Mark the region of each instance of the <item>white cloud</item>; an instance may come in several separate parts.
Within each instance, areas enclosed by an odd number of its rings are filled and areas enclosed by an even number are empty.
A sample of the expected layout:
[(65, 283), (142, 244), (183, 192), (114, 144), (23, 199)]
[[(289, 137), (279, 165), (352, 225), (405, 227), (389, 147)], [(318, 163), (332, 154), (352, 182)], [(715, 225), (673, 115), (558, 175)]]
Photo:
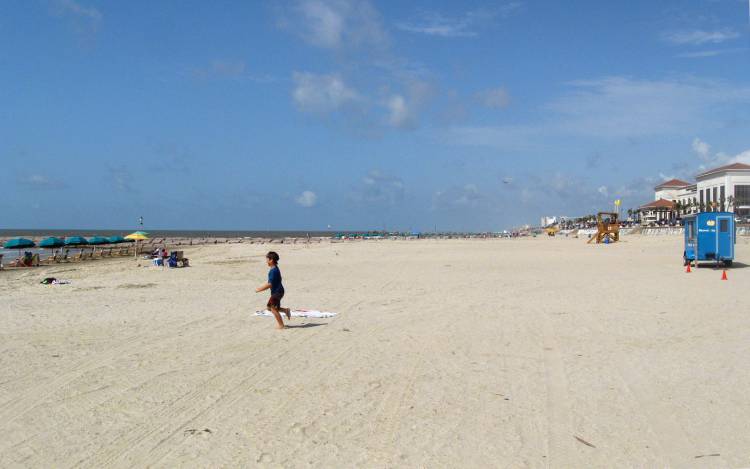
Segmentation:
[(329, 75), (318, 75), (310, 73), (294, 72), (293, 77), (296, 85), (292, 93), (293, 99), (300, 110), (315, 113), (327, 113), (335, 111), (347, 105), (359, 101), (360, 97), (356, 91), (345, 84), (341, 77), (335, 74)]
[(750, 87), (734, 87), (720, 81), (698, 80), (691, 79), (655, 81), (630, 79), (625, 77), (610, 77), (599, 79), (568, 82), (569, 92), (545, 104), (541, 109), (547, 112), (541, 121), (523, 125), (468, 127), (452, 129), (448, 137), (457, 143), (487, 146), (505, 149), (530, 149), (538, 146), (543, 139), (555, 139), (561, 137), (628, 138), (680, 133), (690, 129), (714, 127), (718, 124), (711, 117), (721, 119), (721, 115), (715, 112), (723, 105), (744, 102), (750, 103)]
[(484, 24), (489, 23), (498, 17), (507, 17), (521, 7), (521, 2), (510, 2), (495, 8), (471, 10), (458, 17), (449, 17), (437, 12), (422, 12), (418, 21), (396, 23), (396, 28), (407, 32), (447, 38), (465, 38), (478, 36), (477, 29)]
[(479, 188), (474, 184), (469, 183), (461, 187), (454, 186), (442, 191), (435, 192), (433, 196), (433, 209), (463, 209), (478, 206), (481, 202), (486, 200), (486, 196), (480, 192)]
[(32, 190), (46, 190), (63, 189), (68, 186), (62, 181), (52, 179), (45, 175), (35, 173), (20, 177), (17, 179), (18, 184)]
[(602, 139), (616, 139), (683, 134), (688, 131), (722, 127), (726, 105), (734, 106), (744, 103), (750, 103), (750, 87), (734, 86), (721, 81), (688, 79), (655, 81), (630, 79), (623, 77), (611, 77), (594, 80), (584, 80), (569, 83), (570, 91), (564, 95), (549, 102), (541, 109), (547, 112), (540, 121), (521, 125), (486, 126), (465, 126), (451, 129), (443, 139), (459, 144), (486, 146), (506, 150), (527, 150), (539, 148), (545, 140), (553, 143), (561, 137), (584, 137)]
[(301, 193), (295, 200), (297, 204), (303, 207), (307, 208), (315, 206), (317, 202), (317, 196), (314, 192), (307, 190)]
[(405, 191), (405, 187), (402, 179), (392, 175), (385, 174), (378, 170), (371, 170), (361, 179), (361, 185), (354, 190), (350, 197), (356, 202), (370, 205), (375, 204), (379, 205), (392, 206), (398, 204), (404, 199)]
[(478, 35), (475, 31), (470, 30), (470, 25), (466, 18), (453, 19), (444, 17), (438, 14), (434, 13), (425, 18), (419, 23), (411, 23), (407, 22), (397, 23), (396, 26), (400, 30), (408, 32), (449, 38), (466, 37), (474, 37)]
[(508, 92), (504, 87), (499, 87), (482, 91), (476, 94), (476, 99), (485, 107), (496, 109), (501, 109), (507, 107), (511, 101)]
[(701, 45), (709, 43), (716, 44), (741, 37), (739, 33), (731, 29), (723, 29), (715, 31), (694, 30), (688, 31), (675, 31), (662, 34), (662, 39), (665, 41), (675, 45)]
[(750, 164), (750, 149), (748, 149), (738, 154), (731, 158), (730, 157), (729, 163), (739, 163)]
[(282, 20), (282, 24), (301, 35), (304, 40), (317, 47), (335, 49), (347, 47), (356, 47), (362, 45), (380, 47), (388, 43), (388, 37), (382, 26), (379, 14), (367, 0), (299, 0), (291, 16), (287, 14)]
[(62, 12), (89, 19), (89, 20), (97, 22), (102, 19), (102, 15), (100, 11), (93, 7), (87, 7), (82, 5), (74, 0), (56, 0), (55, 3), (60, 10)]
[(666, 80), (662, 81), (632, 80), (621, 76), (604, 79), (572, 82), (573, 92), (548, 104), (547, 108), (563, 118), (557, 123), (561, 130), (571, 133), (594, 136), (637, 136), (656, 135), (685, 129), (703, 121), (707, 112), (718, 105), (738, 101), (750, 101), (750, 88), (733, 88), (721, 82), (690, 80)]
[(731, 54), (745, 51), (748, 49), (742, 48), (729, 48), (727, 49), (721, 49), (707, 50), (692, 52), (681, 53), (676, 55), (675, 57), (680, 58), (702, 58), (713, 57), (721, 55)]
[(530, 125), (526, 126), (504, 125), (506, 126), (459, 126), (451, 128), (447, 133), (441, 131), (438, 138), (444, 141), (461, 145), (487, 147), (509, 150), (515, 150), (519, 151), (540, 149), (538, 137), (542, 130)]
[(704, 142), (698, 138), (695, 138), (692, 143), (692, 148), (695, 153), (697, 153), (702, 160), (707, 161), (711, 159), (710, 154), (710, 146), (708, 143)]
[(387, 100), (386, 106), (389, 112), (388, 119), (389, 125), (396, 127), (403, 128), (412, 127), (414, 124), (414, 118), (403, 96), (399, 95), (395, 95)]
[(608, 197), (609, 196), (609, 192), (607, 186), (600, 186), (596, 191), (604, 197)]
[(711, 153), (709, 144), (700, 140), (699, 138), (695, 138), (692, 143), (692, 147), (695, 152), (700, 158), (702, 163), (697, 169), (701, 171), (714, 167), (728, 164), (741, 163), (750, 164), (750, 149), (741, 152), (735, 155), (729, 155), (723, 152)]
[(276, 80), (273, 76), (266, 74), (256, 74), (250, 73), (246, 61), (239, 59), (224, 58), (212, 60), (208, 65), (189, 68), (186, 73), (194, 79), (203, 80), (223, 79), (232, 80), (245, 80), (260, 83), (269, 83)]

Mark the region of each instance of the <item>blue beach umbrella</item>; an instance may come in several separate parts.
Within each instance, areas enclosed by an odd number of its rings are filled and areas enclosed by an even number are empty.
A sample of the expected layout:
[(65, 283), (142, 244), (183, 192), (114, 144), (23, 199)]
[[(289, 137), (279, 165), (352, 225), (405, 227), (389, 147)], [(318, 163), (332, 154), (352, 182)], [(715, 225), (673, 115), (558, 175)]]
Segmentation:
[(3, 247), (6, 249), (19, 249), (32, 248), (37, 245), (31, 240), (24, 238), (16, 238), (8, 240)]
[(83, 252), (83, 246), (88, 245), (88, 241), (84, 238), (80, 236), (74, 236), (65, 238), (65, 247), (79, 247)]
[(31, 248), (35, 247), (35, 243), (31, 240), (23, 238), (15, 238), (7, 241), (3, 246), (6, 249), (18, 249), (18, 255), (20, 259), (20, 252), (22, 249)]
[(99, 236), (90, 237), (87, 241), (89, 245), (97, 245), (110, 244), (110, 242), (108, 238)]
[(52, 250), (52, 257), (54, 258), (55, 253), (55, 249), (65, 246), (65, 240), (55, 237), (49, 237), (40, 241), (38, 245), (39, 247)]
[[(109, 239), (105, 237), (97, 236), (93, 236), (95, 237), (92, 237), (87, 240), (89, 245), (93, 246), (108, 244), (110, 244)], [(92, 252), (92, 256), (95, 252), (95, 247), (94, 247)]]
[(40, 242), (38, 246), (42, 248), (52, 249), (64, 246), (65, 242), (64, 240), (56, 237), (49, 237), (44, 239)]
[(84, 238), (80, 236), (73, 236), (71, 237), (67, 237), (65, 240), (65, 246), (79, 246), (88, 245), (88, 241)]
[(108, 238), (110, 244), (119, 244), (127, 242), (127, 241), (124, 237), (120, 236), (112, 236)]

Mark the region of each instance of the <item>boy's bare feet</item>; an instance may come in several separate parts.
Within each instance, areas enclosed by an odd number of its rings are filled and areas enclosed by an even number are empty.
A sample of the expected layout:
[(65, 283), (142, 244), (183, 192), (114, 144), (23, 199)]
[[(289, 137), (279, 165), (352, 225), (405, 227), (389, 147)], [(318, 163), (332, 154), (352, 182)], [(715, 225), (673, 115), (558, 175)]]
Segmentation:
[(286, 329), (286, 326), (284, 325), (278, 325), (275, 327), (277, 330), (281, 330)]
[(291, 319), (291, 310), (288, 308), (287, 307), (284, 311), (288, 321), (289, 320)]

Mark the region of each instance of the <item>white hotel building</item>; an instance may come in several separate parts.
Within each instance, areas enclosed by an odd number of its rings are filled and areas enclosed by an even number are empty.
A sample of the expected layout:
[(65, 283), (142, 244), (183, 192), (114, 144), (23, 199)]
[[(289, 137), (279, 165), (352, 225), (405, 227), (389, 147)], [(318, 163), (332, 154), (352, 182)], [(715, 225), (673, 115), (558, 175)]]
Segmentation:
[(694, 183), (673, 179), (660, 184), (654, 188), (655, 192), (654, 201), (644, 205), (639, 208), (641, 223), (645, 225), (656, 223), (673, 221), (685, 214), (703, 211), (728, 211), (733, 212), (743, 221), (747, 220), (750, 215), (750, 165), (739, 163), (734, 163), (709, 170), (697, 175)]

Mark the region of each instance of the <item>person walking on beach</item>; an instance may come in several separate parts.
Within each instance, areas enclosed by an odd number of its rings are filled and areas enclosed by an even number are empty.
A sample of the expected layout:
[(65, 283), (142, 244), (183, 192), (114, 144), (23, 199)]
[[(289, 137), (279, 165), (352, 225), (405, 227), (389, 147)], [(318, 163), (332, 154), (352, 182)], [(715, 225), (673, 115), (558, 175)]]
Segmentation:
[(284, 312), (289, 321), (291, 317), (290, 308), (281, 308), (281, 301), (285, 292), (282, 283), (282, 278), (280, 270), (278, 266), (279, 256), (275, 251), (269, 251), (266, 256), (267, 265), (271, 268), (268, 274), (268, 281), (256, 289), (257, 293), (270, 289), (271, 293), (267, 306), (274, 316), (277, 322), (277, 329), (284, 329), (284, 324), (279, 311)]

